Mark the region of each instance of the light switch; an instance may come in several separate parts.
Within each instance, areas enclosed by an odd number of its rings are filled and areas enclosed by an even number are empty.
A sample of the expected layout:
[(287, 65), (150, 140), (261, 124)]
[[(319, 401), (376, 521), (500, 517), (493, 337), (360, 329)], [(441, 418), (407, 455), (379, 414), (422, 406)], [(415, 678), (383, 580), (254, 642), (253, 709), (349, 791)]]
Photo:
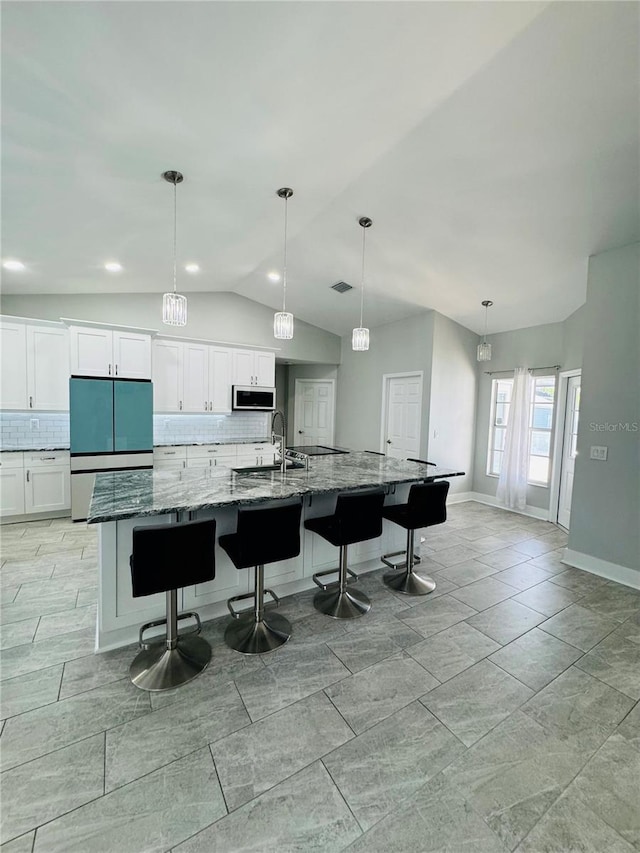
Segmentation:
[(605, 446), (591, 446), (590, 451), (590, 458), (594, 460), (605, 461), (607, 460), (608, 448)]

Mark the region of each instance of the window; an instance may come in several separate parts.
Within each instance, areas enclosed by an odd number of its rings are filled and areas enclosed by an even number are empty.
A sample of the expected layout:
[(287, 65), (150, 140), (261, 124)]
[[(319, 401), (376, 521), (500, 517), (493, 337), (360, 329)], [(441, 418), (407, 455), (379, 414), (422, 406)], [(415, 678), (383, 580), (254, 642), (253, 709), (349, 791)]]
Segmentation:
[[(548, 486), (550, 476), (551, 436), (552, 436), (555, 393), (555, 376), (537, 376), (532, 379), (532, 394), (529, 423), (529, 466), (528, 479), (531, 484)], [(492, 386), (491, 416), (487, 465), (487, 475), (499, 476), (501, 468), (513, 385), (513, 379), (493, 379)]]

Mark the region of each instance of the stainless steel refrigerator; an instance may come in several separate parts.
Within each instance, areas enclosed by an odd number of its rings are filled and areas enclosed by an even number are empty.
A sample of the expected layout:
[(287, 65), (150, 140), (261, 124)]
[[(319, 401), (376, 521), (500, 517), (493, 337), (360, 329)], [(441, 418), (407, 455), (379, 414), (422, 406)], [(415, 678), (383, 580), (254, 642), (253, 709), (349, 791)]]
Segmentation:
[(150, 380), (122, 380), (71, 377), (70, 384), (71, 513), (74, 522), (87, 519), (96, 473), (106, 471), (149, 469), (153, 467), (153, 388)]

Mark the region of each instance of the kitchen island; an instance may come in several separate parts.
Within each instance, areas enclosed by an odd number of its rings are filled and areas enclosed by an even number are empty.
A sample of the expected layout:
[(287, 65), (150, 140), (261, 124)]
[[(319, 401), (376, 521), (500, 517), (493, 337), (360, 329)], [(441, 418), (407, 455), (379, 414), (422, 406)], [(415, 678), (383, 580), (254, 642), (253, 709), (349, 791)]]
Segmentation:
[[(250, 473), (220, 467), (169, 471), (126, 471), (97, 474), (88, 521), (99, 524), (99, 569), (96, 650), (101, 651), (135, 642), (141, 624), (164, 616), (165, 596), (161, 594), (136, 599), (132, 597), (129, 561), (134, 527), (198, 518), (216, 518), (218, 536), (235, 531), (237, 507), (299, 498), (303, 500), (302, 520), (333, 513), (336, 493), (384, 486), (389, 504), (405, 502), (411, 483), (459, 476), (464, 472), (362, 452), (312, 458), (308, 468)], [(265, 566), (265, 581), (282, 597), (313, 587), (312, 574), (337, 565), (337, 548), (301, 527), (301, 554), (293, 559)], [(202, 620), (214, 618), (227, 612), (226, 599), (249, 591), (250, 571), (237, 571), (222, 549), (216, 549), (216, 575), (214, 581), (178, 590), (178, 610), (197, 610)], [(364, 571), (380, 567), (380, 555), (404, 547), (404, 530), (385, 521), (381, 538), (352, 545), (349, 556), (350, 565)]]

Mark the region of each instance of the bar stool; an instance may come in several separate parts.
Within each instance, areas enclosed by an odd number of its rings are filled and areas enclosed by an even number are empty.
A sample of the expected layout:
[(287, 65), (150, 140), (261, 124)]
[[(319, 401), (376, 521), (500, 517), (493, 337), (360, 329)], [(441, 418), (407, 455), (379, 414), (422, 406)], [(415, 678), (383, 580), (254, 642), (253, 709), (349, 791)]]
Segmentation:
[[(161, 691), (175, 688), (193, 679), (207, 667), (211, 657), (211, 646), (200, 636), (201, 624), (198, 614), (194, 612), (177, 614), (177, 589), (211, 580), (215, 577), (215, 544), (216, 520), (202, 520), (133, 528), (133, 552), (130, 558), (133, 598), (166, 592), (166, 618), (143, 624), (139, 633), (139, 644), (142, 649), (130, 666), (130, 679), (139, 688), (150, 691)], [(145, 630), (166, 624), (166, 637), (160, 641), (144, 643), (143, 636)], [(179, 635), (177, 622), (188, 618), (195, 618), (196, 630)]]
[[(291, 625), (284, 617), (275, 613), (265, 613), (264, 594), (270, 595), (277, 607), (280, 598), (271, 590), (264, 588), (264, 565), (298, 556), (300, 552), (300, 524), (302, 501), (284, 506), (246, 509), (239, 509), (236, 533), (219, 537), (219, 544), (226, 552), (238, 570), (254, 567), (255, 581), (253, 592), (233, 597), (226, 602), (234, 621), (227, 627), (224, 637), (226, 645), (235, 650), (247, 655), (260, 654), (272, 651), (287, 642), (291, 635)], [(239, 611), (234, 609), (233, 603), (251, 598), (254, 603), (252, 610)]]
[[(350, 580), (357, 581), (359, 576), (348, 568), (347, 561), (348, 545), (379, 537), (382, 532), (382, 513), (384, 498), (384, 490), (380, 489), (352, 493), (340, 494), (337, 499), (336, 508), (334, 515), (305, 520), (305, 528), (318, 534), (335, 546), (339, 547), (339, 568), (323, 571), (313, 575), (313, 581), (321, 588), (314, 598), (314, 607), (320, 612), (333, 618), (346, 619), (359, 617), (368, 612), (371, 606), (370, 600), (362, 592), (348, 588)], [(334, 575), (338, 572), (338, 581), (328, 584), (321, 583), (320, 578), (329, 575)]]
[[(382, 557), (382, 562), (394, 570), (383, 575), (384, 584), (395, 591), (409, 595), (424, 595), (430, 593), (437, 587), (433, 579), (415, 574), (414, 564), (420, 562), (419, 556), (414, 553), (414, 533), (416, 529), (436, 525), (446, 521), (446, 500), (449, 488), (449, 481), (440, 481), (411, 485), (408, 503), (385, 507), (382, 514), (385, 518), (407, 529), (407, 542), (406, 551), (393, 552)], [(390, 558), (403, 554), (405, 559), (399, 563), (394, 563)]]

